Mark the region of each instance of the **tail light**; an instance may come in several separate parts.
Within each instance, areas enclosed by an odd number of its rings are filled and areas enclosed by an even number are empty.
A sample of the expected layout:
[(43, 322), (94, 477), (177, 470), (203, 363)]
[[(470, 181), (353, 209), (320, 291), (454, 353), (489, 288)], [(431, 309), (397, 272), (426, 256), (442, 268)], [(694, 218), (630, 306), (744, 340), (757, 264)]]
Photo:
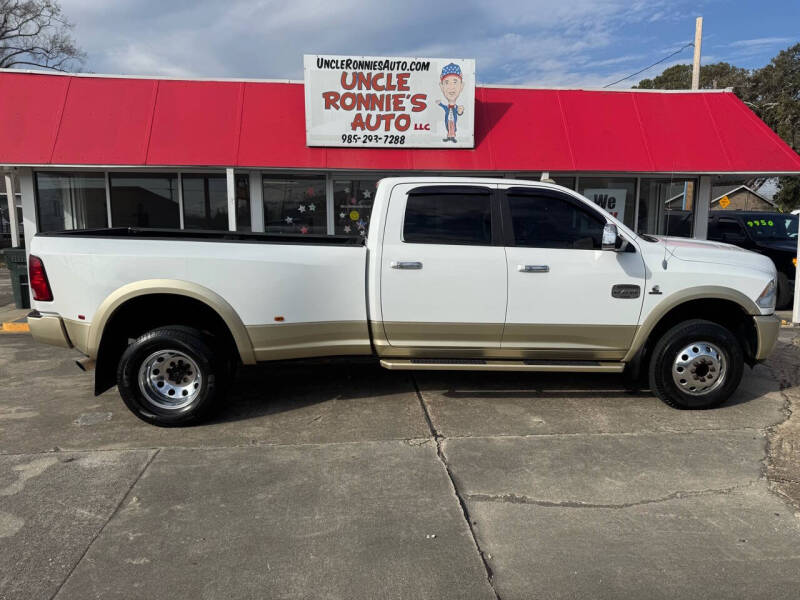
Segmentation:
[(53, 296), (46, 273), (42, 260), (32, 254), (29, 258), (29, 283), (30, 287), (33, 291), (33, 299), (36, 301), (53, 301)]

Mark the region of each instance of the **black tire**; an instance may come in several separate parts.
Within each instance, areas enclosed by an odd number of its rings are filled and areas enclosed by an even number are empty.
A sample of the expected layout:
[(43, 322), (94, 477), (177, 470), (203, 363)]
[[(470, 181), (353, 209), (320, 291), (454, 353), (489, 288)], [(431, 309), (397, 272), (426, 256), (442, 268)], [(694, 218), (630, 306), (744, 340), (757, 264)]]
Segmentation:
[(788, 277), (785, 273), (778, 272), (777, 277), (777, 290), (776, 309), (781, 310), (792, 308), (793, 298), (794, 291), (790, 285)]
[[(652, 392), (669, 406), (680, 409), (709, 409), (724, 403), (736, 390), (741, 380), (744, 366), (744, 357), (740, 342), (727, 328), (707, 320), (695, 319), (681, 322), (663, 334), (654, 347), (649, 366), (649, 381)], [(699, 342), (706, 342), (716, 347), (724, 362), (724, 368), (718, 368), (715, 382), (709, 386), (709, 391), (696, 395), (688, 391), (694, 382), (700, 388), (708, 384), (696, 380), (689, 372), (693, 368), (697, 368), (694, 362), (686, 371), (688, 378), (682, 389), (673, 377), (673, 367), (676, 367), (676, 377), (682, 377), (677, 371), (679, 355), (683, 350)], [(706, 374), (706, 366), (699, 372), (699, 378)], [(700, 352), (705, 352), (705, 348), (699, 348)], [(701, 355), (697, 358), (704, 360)]]
[[(196, 423), (209, 416), (225, 395), (230, 379), (227, 357), (217, 351), (211, 340), (198, 331), (184, 326), (168, 326), (149, 331), (137, 339), (126, 348), (120, 360), (117, 371), (117, 383), (120, 394), (127, 407), (139, 418), (153, 425), (168, 427)], [(180, 392), (169, 398), (152, 383), (161, 386), (166, 377), (167, 388), (189, 381), (182, 392), (177, 387), (172, 390)], [(159, 360), (166, 360), (164, 374), (153, 368), (148, 370), (147, 366), (160, 367)], [(172, 362), (169, 353), (175, 353), (173, 369), (187, 369), (168, 374)], [(180, 394), (185, 392), (187, 399), (181, 399)], [(140, 382), (140, 372), (144, 376)], [(167, 405), (174, 401), (174, 406)]]

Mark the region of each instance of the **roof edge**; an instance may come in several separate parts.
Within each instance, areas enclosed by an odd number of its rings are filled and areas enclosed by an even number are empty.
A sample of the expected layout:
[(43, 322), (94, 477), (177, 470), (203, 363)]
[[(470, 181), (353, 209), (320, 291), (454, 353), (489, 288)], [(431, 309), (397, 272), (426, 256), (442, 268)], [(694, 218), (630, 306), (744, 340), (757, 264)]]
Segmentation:
[[(99, 74), (101, 73), (80, 73), (42, 70), (36, 69), (22, 69), (0, 68), (0, 73), (87, 78), (149, 80), (211, 82), (244, 83), (264, 83), (303, 84), (304, 80), (286, 79), (256, 78), (214, 77), (200, 77), (153, 75)], [(498, 83), (494, 84), (476, 83), (476, 87), (496, 89), (547, 90), (600, 92), (609, 92), (681, 94), (728, 93), (733, 92), (732, 88), (716, 89), (710, 90), (706, 89), (698, 90), (685, 89), (675, 90), (618, 88), (584, 87), (542, 86)]]

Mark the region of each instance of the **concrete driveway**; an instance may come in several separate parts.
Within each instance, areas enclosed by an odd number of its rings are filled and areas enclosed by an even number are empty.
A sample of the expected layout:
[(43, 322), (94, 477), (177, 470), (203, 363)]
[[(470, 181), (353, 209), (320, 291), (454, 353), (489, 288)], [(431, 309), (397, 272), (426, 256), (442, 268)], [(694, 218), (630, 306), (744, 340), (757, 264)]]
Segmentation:
[(0, 598), (411, 598), (797, 598), (800, 581), (800, 520), (790, 500), (799, 487), (800, 427), (789, 418), (791, 404), (800, 400), (800, 352), (794, 330), (784, 329), (776, 358), (748, 373), (736, 397), (720, 410), (677, 412), (645, 393), (629, 393), (618, 376), (403, 373), (384, 371), (371, 362), (273, 365), (242, 369), (227, 407), (213, 423), (187, 429), (160, 429), (146, 425), (128, 413), (114, 390), (94, 399), (91, 378), (72, 365), (73, 352), (34, 344), (28, 335), (0, 335)]

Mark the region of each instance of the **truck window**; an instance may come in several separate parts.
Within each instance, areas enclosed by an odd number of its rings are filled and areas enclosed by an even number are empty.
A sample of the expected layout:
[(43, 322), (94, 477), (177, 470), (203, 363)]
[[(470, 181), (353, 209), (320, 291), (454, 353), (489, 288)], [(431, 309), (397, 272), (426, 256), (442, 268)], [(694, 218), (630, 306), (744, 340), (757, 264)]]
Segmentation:
[(491, 196), (484, 193), (431, 193), (408, 195), (403, 226), (403, 241), (407, 243), (476, 245), (491, 245), (492, 239), (491, 212)]
[(747, 238), (740, 223), (733, 219), (720, 218), (714, 223), (709, 224), (708, 239), (716, 241), (730, 242), (733, 241), (743, 241)]
[(508, 200), (511, 216), (515, 245), (525, 247), (583, 249), (601, 249), (602, 233), (605, 223), (601, 217), (583, 209), (570, 201), (549, 195), (521, 194), (508, 193)]

